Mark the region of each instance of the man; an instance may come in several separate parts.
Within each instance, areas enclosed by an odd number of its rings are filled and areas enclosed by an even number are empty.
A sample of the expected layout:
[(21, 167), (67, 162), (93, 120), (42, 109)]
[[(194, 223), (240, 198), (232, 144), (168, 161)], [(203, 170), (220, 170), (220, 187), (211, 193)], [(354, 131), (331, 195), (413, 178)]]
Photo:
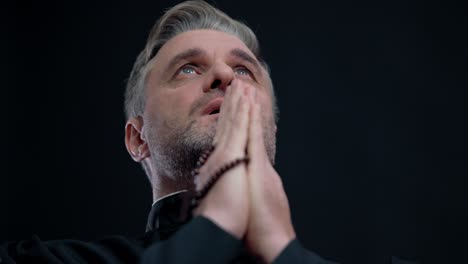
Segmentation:
[(154, 202), (144, 238), (137, 240), (115, 237), (93, 242), (85, 242), (65, 240), (43, 242), (36, 237), (31, 240), (6, 244), (0, 250), (0, 259), (5, 263), (269, 263), (330, 263), (303, 248), (297, 240), (291, 221), (288, 203), (280, 178), (274, 169), (276, 121), (276, 103), (267, 65), (261, 58), (257, 39), (250, 29), (202, 1), (188, 1), (173, 7), (154, 26), (145, 48), (138, 57), (129, 79), (125, 100), (125, 107), (127, 118), (125, 144), (132, 158), (141, 163), (152, 185)]

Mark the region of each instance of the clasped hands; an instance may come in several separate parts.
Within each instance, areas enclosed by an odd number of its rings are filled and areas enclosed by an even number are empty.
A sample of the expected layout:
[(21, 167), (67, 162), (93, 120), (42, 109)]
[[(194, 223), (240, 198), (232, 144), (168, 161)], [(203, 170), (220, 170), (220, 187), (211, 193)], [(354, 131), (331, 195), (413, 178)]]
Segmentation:
[(250, 159), (248, 164), (243, 163), (226, 172), (215, 184), (200, 203), (194, 212), (195, 215), (201, 215), (211, 220), (224, 230), (245, 242), (247, 249), (267, 263), (271, 263), (287, 245), (296, 236), (292, 225), (288, 201), (280, 178), (269, 160), (264, 143), (260, 103), (256, 102), (255, 88), (235, 78), (226, 90), (217, 125), (216, 134), (214, 139), (215, 149), (206, 162), (200, 169), (200, 173), (195, 179), (195, 185), (198, 190), (208, 181), (208, 177), (221, 166), (235, 159), (245, 157), (246, 153)]

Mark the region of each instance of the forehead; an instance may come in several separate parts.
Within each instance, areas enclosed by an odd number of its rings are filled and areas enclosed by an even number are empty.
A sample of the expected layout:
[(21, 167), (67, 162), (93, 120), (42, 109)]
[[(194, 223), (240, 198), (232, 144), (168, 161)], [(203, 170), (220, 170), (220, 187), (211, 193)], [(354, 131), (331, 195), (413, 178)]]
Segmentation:
[(161, 63), (166, 62), (174, 56), (186, 50), (193, 48), (200, 48), (206, 51), (210, 55), (222, 56), (226, 54), (233, 49), (241, 49), (250, 55), (255, 57), (251, 51), (247, 47), (240, 39), (233, 35), (214, 30), (193, 30), (179, 34), (171, 39), (161, 47), (155, 58)]

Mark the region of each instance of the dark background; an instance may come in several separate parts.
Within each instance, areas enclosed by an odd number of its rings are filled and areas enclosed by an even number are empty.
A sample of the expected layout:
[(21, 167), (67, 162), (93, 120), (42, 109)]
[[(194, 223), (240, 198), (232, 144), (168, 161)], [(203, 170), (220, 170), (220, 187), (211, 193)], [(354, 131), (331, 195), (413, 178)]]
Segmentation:
[[(264, 56), (271, 66), (281, 112), (278, 136), (277, 169), (282, 177), (289, 197), (296, 230), (300, 239), (307, 247), (323, 256), (345, 263), (388, 263), (390, 256), (427, 263), (458, 263), (466, 261), (468, 206), (466, 159), (465, 99), (468, 80), (468, 49), (466, 9), (463, 2), (429, 1), (264, 1), (216, 1), (216, 5), (232, 16), (247, 22), (257, 33), (262, 45)], [(147, 34), (162, 10), (173, 5), (173, 1), (37, 1), (33, 2), (5, 2), (7, 8), (2, 8), (2, 68), (1, 177), (0, 186), (1, 212), (0, 240), (28, 239), (36, 233), (44, 240), (66, 238), (90, 240), (108, 235), (119, 234), (138, 237), (144, 233), (146, 217), (152, 202), (151, 189), (142, 170), (128, 156), (124, 144), (123, 94), (126, 80), (138, 52), (143, 48)]]

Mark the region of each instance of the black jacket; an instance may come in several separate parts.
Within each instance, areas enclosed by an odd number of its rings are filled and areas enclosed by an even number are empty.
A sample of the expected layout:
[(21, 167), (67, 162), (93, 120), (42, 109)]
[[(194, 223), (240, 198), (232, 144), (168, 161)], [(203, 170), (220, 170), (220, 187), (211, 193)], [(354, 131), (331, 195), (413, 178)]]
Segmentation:
[[(150, 213), (145, 235), (139, 239), (132, 239), (120, 236), (115, 236), (91, 242), (71, 240), (42, 241), (36, 236), (29, 240), (14, 242), (10, 242), (0, 246), (0, 264), (25, 263), (153, 263), (159, 264), (194, 263), (218, 264), (227, 263), (260, 263), (255, 258), (246, 252), (242, 242), (225, 231), (208, 219), (200, 216), (187, 220), (181, 213), (187, 200), (187, 193), (182, 192), (165, 197), (154, 204)], [(314, 253), (304, 249), (298, 240), (292, 240), (274, 261), (274, 264), (293, 264), (297, 263), (312, 264), (329, 264), (334, 263), (323, 259)]]

